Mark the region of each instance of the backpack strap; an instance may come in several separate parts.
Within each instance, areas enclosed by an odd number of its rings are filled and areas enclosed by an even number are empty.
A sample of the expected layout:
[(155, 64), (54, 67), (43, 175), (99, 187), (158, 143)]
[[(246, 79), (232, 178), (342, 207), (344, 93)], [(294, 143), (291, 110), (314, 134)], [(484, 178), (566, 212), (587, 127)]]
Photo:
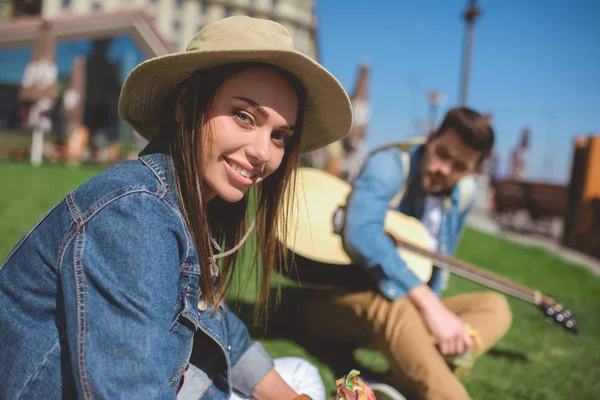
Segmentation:
[(469, 175), (464, 177), (460, 180), (458, 184), (459, 188), (459, 209), (461, 213), (464, 212), (474, 198), (475, 186), (475, 175)]
[[(406, 141), (402, 141), (390, 143), (379, 147), (370, 152), (369, 157), (380, 151), (385, 151), (396, 148), (396, 149), (400, 150), (402, 166), (403, 166), (404, 180), (407, 181), (410, 170), (410, 156), (409, 152), (411, 148), (425, 142), (425, 138), (416, 137), (409, 139)], [(393, 209), (398, 207), (403, 196), (404, 195), (405, 187), (404, 187), (398, 191), (390, 201), (389, 207)]]
[[(406, 151), (401, 151), (401, 157), (404, 175), (404, 180), (406, 184), (409, 175), (410, 169), (410, 156)], [(395, 209), (399, 206), (404, 194), (406, 185), (404, 185), (403, 188), (398, 191), (394, 196), (390, 202), (390, 208)]]

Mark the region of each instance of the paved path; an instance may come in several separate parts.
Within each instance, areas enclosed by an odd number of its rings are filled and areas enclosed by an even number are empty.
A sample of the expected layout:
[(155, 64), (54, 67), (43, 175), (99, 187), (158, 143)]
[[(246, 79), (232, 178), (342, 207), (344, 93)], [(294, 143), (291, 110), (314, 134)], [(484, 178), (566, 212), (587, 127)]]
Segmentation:
[(473, 228), (488, 233), (493, 234), (514, 242), (527, 246), (531, 246), (542, 247), (552, 252), (558, 256), (570, 262), (579, 264), (591, 271), (598, 276), (600, 276), (600, 260), (594, 258), (568, 248), (561, 246), (557, 241), (539, 236), (535, 235), (528, 235), (504, 231), (500, 230), (496, 223), (487, 216), (484, 212), (475, 210), (470, 215), (467, 223)]

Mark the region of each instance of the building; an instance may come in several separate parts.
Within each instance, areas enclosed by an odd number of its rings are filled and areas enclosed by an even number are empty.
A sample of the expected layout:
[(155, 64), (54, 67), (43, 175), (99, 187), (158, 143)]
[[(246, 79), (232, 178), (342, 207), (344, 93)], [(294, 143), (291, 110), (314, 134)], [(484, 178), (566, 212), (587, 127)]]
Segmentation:
[(247, 15), (271, 19), (279, 22), (287, 28), (293, 36), (295, 44), (298, 50), (318, 60), (316, 37), (316, 17), (314, 5), (312, 0), (157, 0), (44, 0), (41, 9), (42, 18), (49, 19), (67, 15), (84, 15), (95, 12), (110, 12), (140, 8), (144, 9), (154, 21), (159, 31), (169, 43), (173, 50), (180, 51), (184, 50), (189, 40), (202, 26), (231, 15)]
[(565, 217), (563, 234), (561, 244), (565, 246), (600, 260), (600, 133), (577, 137), (574, 142), (574, 148), (572, 162), (570, 182), (568, 186), (567, 204), (565, 206)]
[[(52, 22), (57, 40), (56, 57), (60, 94), (69, 80), (73, 60), (80, 54), (87, 59), (87, 91), (84, 124), (90, 128), (90, 143), (101, 147), (116, 141), (131, 138), (131, 128), (118, 118), (117, 109), (120, 87), (131, 70), (138, 64), (146, 59), (176, 51), (183, 51), (191, 38), (202, 26), (230, 15), (248, 15), (276, 20), (289, 30), (298, 49), (318, 61), (317, 30), (316, 14), (313, 0), (61, 0), (0, 0), (2, 15), (0, 19), (0, 133), (16, 131), (22, 136), (20, 108), (16, 96), (26, 66), (30, 58), (37, 31), (43, 20)], [(54, 114), (53, 134), (58, 137), (65, 135), (59, 111)]]

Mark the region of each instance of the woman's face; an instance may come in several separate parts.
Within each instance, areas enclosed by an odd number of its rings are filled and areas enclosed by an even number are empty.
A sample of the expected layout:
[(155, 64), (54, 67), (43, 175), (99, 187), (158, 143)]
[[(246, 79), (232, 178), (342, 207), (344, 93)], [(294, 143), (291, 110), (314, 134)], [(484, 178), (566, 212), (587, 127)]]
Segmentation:
[(213, 108), (203, 126), (203, 131), (209, 135), (204, 160), (203, 170), (206, 187), (202, 195), (208, 200), (218, 196), (229, 202), (236, 202), (242, 199), (247, 190), (254, 184), (265, 179), (280, 166), (288, 143), (294, 133), (298, 110), (298, 101), (295, 89), (283, 76), (272, 70), (258, 67), (245, 70), (224, 82), (216, 92)]

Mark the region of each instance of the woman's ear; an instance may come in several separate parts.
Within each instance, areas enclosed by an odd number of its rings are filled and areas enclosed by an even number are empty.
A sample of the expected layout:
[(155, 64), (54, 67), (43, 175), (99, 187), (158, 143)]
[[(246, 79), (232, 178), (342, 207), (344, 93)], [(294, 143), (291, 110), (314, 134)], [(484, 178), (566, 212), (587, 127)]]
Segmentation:
[(185, 120), (184, 101), (185, 97), (187, 93), (187, 86), (185, 86), (181, 91), (176, 100), (175, 111), (175, 119), (179, 124), (183, 124)]

